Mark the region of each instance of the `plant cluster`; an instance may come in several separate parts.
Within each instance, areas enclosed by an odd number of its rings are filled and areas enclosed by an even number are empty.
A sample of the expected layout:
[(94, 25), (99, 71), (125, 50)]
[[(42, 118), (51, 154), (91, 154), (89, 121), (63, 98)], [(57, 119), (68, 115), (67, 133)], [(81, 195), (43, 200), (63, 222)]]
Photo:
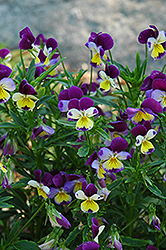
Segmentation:
[[(166, 250), (166, 161), (165, 157), (166, 147), (166, 81), (165, 64), (161, 70), (153, 70), (150, 74), (146, 74), (149, 50), (154, 61), (161, 59), (166, 54), (166, 32), (158, 30), (156, 26), (150, 25), (148, 29), (143, 30), (138, 37), (138, 42), (145, 45), (145, 58), (141, 59), (137, 51), (136, 56), (136, 63), (134, 69), (122, 65), (114, 59), (111, 52), (114, 42), (110, 35), (102, 32), (98, 33), (92, 32), (85, 45), (90, 52), (90, 79), (85, 78), (86, 71), (82, 69), (77, 72), (70, 72), (65, 66), (65, 59), (62, 55), (57, 41), (53, 38), (46, 39), (42, 33), (35, 37), (27, 26), (19, 32), (20, 38), (19, 46), (20, 54), (20, 61), (12, 68), (10, 64), (11, 55), (9, 50), (5, 48), (0, 50), (0, 176), (1, 180), (0, 195), (0, 224), (1, 244), (0, 249), (5, 250), (39, 249), (48, 250), (96, 250), (100, 249), (135, 250)], [(31, 56), (30, 62), (25, 63), (24, 50)]]

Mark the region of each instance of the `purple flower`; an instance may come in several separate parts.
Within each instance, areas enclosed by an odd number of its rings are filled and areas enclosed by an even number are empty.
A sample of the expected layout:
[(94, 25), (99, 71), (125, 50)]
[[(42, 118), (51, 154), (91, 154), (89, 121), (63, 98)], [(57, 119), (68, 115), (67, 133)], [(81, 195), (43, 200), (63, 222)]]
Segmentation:
[(2, 182), (2, 188), (4, 189), (8, 188), (12, 188), (12, 187), (9, 183), (8, 177), (5, 175)]
[(105, 163), (103, 163), (103, 167), (106, 171), (117, 172), (123, 170), (124, 166), (122, 162), (119, 160), (125, 160), (130, 158), (131, 157), (130, 153), (122, 150), (124, 150), (128, 147), (128, 143), (124, 138), (118, 137), (114, 139), (113, 139), (110, 146), (110, 149), (104, 147), (99, 150), (99, 155), (100, 159)]
[(100, 246), (99, 244), (93, 241), (87, 241), (89, 242), (84, 242), (75, 249), (76, 250), (98, 250)]
[(111, 236), (109, 238), (110, 242), (107, 246), (110, 248), (113, 248), (119, 250), (123, 250), (122, 245), (118, 239), (117, 240), (115, 235), (114, 237), (114, 241), (113, 241)]
[[(95, 95), (99, 86), (99, 84), (95, 82), (92, 82), (91, 87), (90, 95), (93, 96)], [(86, 83), (83, 83), (81, 86), (81, 88), (83, 92), (84, 95), (86, 95), (90, 92), (89, 91), (90, 84)]]
[(84, 212), (89, 213), (87, 212), (93, 213), (97, 212), (99, 209), (99, 207), (98, 204), (94, 201), (98, 200), (103, 199), (97, 192), (98, 191), (95, 185), (91, 183), (85, 187), (84, 192), (83, 190), (79, 190), (75, 193), (75, 197), (78, 199), (85, 200), (85, 201), (81, 203), (81, 210)]
[(58, 227), (62, 227), (62, 226), (67, 229), (70, 229), (71, 225), (67, 218), (62, 215), (61, 213), (56, 210), (56, 214), (57, 212), (59, 216), (56, 216), (55, 212), (54, 214), (54, 210), (48, 209), (47, 211), (47, 215), (48, 214), (51, 225), (53, 228), (57, 226)]
[(101, 234), (105, 227), (104, 225), (99, 226), (99, 224), (98, 220), (94, 217), (92, 219), (92, 230), (93, 238), (96, 243), (98, 243), (98, 238), (100, 234)]
[(156, 26), (152, 25), (148, 26), (151, 28), (144, 30), (140, 33), (138, 37), (138, 41), (142, 44), (147, 44), (149, 52), (150, 51), (152, 51), (151, 56), (152, 56), (154, 60), (160, 59), (161, 57), (165, 55), (166, 51), (165, 52), (166, 38), (166, 34), (163, 30), (161, 31), (158, 30)]
[(129, 119), (131, 119), (134, 124), (137, 124), (143, 121), (154, 121), (155, 117), (158, 113), (162, 113), (163, 110), (161, 106), (157, 101), (152, 98), (147, 98), (142, 102), (141, 106), (142, 107), (138, 109), (134, 108), (127, 108), (127, 111)]
[(111, 49), (113, 47), (114, 43), (112, 38), (109, 34), (103, 33), (102, 32), (98, 33), (92, 32), (90, 37), (88, 41), (85, 45), (86, 46), (92, 51), (94, 52), (94, 55), (92, 59), (91, 60), (90, 64), (94, 67), (99, 67), (102, 63), (102, 59), (108, 60), (107, 56), (105, 55), (105, 51)]
[(150, 76), (147, 76), (144, 80), (142, 85), (140, 89), (142, 90), (140, 91), (145, 91), (153, 89), (156, 89), (164, 83), (162, 82), (163, 80), (166, 81), (166, 75), (159, 71), (155, 70), (151, 72)]
[(43, 139), (49, 138), (50, 136), (50, 135), (54, 134), (55, 130), (54, 132), (54, 129), (47, 125), (44, 124), (44, 123), (39, 126), (37, 126), (33, 128), (32, 137), (35, 142), (35, 139), (37, 136)]
[(68, 194), (66, 188), (65, 190), (65, 186), (66, 180), (67, 182), (66, 175), (63, 173), (58, 173), (60, 174), (55, 174), (53, 178), (52, 179), (54, 186), (50, 187), (50, 193), (48, 197), (51, 198), (55, 197), (54, 198), (55, 203), (59, 205), (68, 204), (72, 201), (72, 197)]
[(0, 56), (4, 64), (5, 62), (5, 64), (8, 63), (11, 59), (12, 55), (10, 54), (10, 50), (6, 48), (2, 48), (4, 49), (0, 49)]
[(17, 147), (16, 143), (14, 139), (12, 139), (12, 142), (9, 138), (6, 143), (7, 144), (4, 144), (8, 134), (7, 133), (2, 137), (0, 139), (0, 149), (3, 150), (3, 154), (4, 156), (8, 155), (12, 155), (16, 153)]
[(87, 97), (83, 97), (79, 100), (75, 98), (70, 101), (68, 105), (68, 108), (69, 110), (67, 114), (68, 118), (76, 120), (78, 120), (76, 124), (76, 129), (78, 130), (85, 131), (90, 130), (93, 126), (93, 121), (88, 117), (91, 117), (97, 114), (98, 114), (98, 110), (94, 107), (92, 107), (94, 104), (93, 100)]
[(146, 216), (144, 219), (148, 224), (153, 226), (154, 227), (158, 230), (161, 231), (160, 223), (160, 219), (154, 214), (153, 216), (149, 215), (151, 216)]
[(66, 192), (70, 193), (73, 190), (74, 195), (78, 190), (81, 190), (83, 186), (83, 182), (87, 180), (83, 177), (83, 176), (75, 174), (70, 174), (66, 176), (67, 178), (67, 180), (64, 185), (64, 190), (65, 188)]
[(138, 146), (142, 145), (141, 146), (141, 153), (144, 154), (151, 154), (154, 150), (155, 149), (153, 145), (149, 140), (153, 138), (154, 138), (157, 133), (157, 131), (153, 129), (149, 129), (149, 130), (145, 127), (147, 126), (140, 125), (135, 126), (137, 127), (132, 128), (131, 133), (136, 137), (136, 141), (135, 145)]
[(21, 81), (19, 88), (19, 93), (15, 93), (12, 97), (13, 101), (17, 102), (18, 109), (19, 108), (25, 110), (32, 110), (35, 106), (35, 102), (39, 99), (34, 96), (38, 94), (37, 93), (34, 88), (29, 84), (28, 83), (26, 79), (25, 79)]
[(38, 195), (43, 197), (44, 199), (48, 198), (48, 196), (50, 193), (50, 188), (47, 186), (50, 186), (52, 183), (52, 176), (51, 174), (46, 172), (42, 178), (41, 179), (42, 171), (39, 169), (38, 169), (34, 171), (34, 175), (36, 180), (37, 181), (33, 180), (28, 181), (28, 185), (32, 186), (33, 187), (37, 188), (38, 194)]
[(31, 49), (33, 48), (32, 44), (34, 43), (35, 39), (35, 38), (30, 29), (28, 28), (30, 27), (25, 27), (24, 29), (19, 32), (21, 40), (19, 43), (19, 49), (28, 50), (26, 49)]
[(74, 98), (78, 99), (78, 100), (82, 98), (84, 93), (83, 92), (80, 88), (76, 86), (73, 86), (68, 89), (65, 89), (61, 91), (58, 97), (58, 101), (59, 101), (58, 107), (61, 112), (66, 112), (68, 111), (68, 107), (69, 101), (73, 99)]
[(100, 84), (100, 89), (101, 89), (106, 92), (109, 91), (110, 91), (111, 87), (116, 88), (116, 83), (115, 85), (114, 79), (118, 77), (120, 73), (119, 69), (116, 66), (112, 65), (108, 65), (108, 62), (105, 67), (105, 71), (101, 70), (98, 73), (98, 77), (97, 79)]
[(145, 250), (159, 250), (157, 248), (151, 245), (148, 245), (147, 249)]

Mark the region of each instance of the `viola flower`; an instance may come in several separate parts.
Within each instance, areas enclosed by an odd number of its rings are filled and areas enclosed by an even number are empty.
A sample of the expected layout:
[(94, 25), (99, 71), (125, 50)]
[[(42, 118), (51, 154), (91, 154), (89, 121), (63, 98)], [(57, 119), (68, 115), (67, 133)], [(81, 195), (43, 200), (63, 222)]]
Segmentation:
[(11, 60), (12, 56), (9, 49), (5, 48), (2, 49), (0, 49), (0, 58), (2, 59), (0, 59), (2, 63), (3, 63), (9, 67), (11, 68), (11, 65), (7, 63)]
[(106, 246), (112, 249), (113, 248), (119, 250), (123, 250), (122, 245), (119, 240), (119, 239), (116, 238), (116, 234), (114, 237), (114, 239), (113, 241), (111, 236), (109, 237), (110, 243)]
[(25, 27), (24, 29), (19, 32), (19, 33), (21, 40), (19, 43), (19, 47), (20, 51), (21, 49), (25, 50), (34, 48), (33, 47), (32, 44), (34, 43), (35, 39), (35, 38), (30, 29), (28, 28), (30, 27)]
[(36, 180), (32, 180), (28, 181), (28, 183), (27, 184), (33, 187), (37, 188), (38, 194), (38, 195), (44, 197), (42, 198), (47, 199), (49, 194), (50, 194), (50, 188), (47, 186), (50, 186), (52, 183), (52, 175), (46, 172), (42, 178), (41, 180), (42, 171), (39, 169), (38, 169), (34, 171), (34, 175)]
[(53, 183), (55, 187), (51, 186), (50, 189), (50, 193), (48, 197), (51, 198), (55, 197), (54, 198), (54, 200), (56, 204), (61, 205), (68, 204), (72, 201), (72, 197), (68, 194), (66, 189), (65, 189), (66, 177), (63, 173), (59, 173), (61, 174), (56, 174), (52, 179)]
[(102, 59), (107, 60), (108, 60), (107, 56), (105, 55), (105, 51), (108, 50), (109, 50), (113, 47), (114, 43), (112, 38), (109, 34), (103, 33), (102, 32), (98, 33), (92, 32), (90, 37), (85, 45), (86, 46), (92, 51), (94, 52), (93, 58), (91, 60), (90, 64), (94, 67), (99, 67), (102, 63)]
[(13, 100), (13, 101), (17, 102), (18, 109), (19, 108), (25, 110), (31, 110), (35, 107), (35, 103), (38, 99), (38, 98), (34, 96), (38, 94), (37, 93), (33, 87), (29, 84), (28, 83), (26, 79), (25, 79), (21, 81), (19, 88), (19, 93), (15, 93), (12, 98)]
[(50, 136), (51, 135), (55, 133), (53, 132), (55, 132), (53, 128), (43, 123), (44, 124), (42, 124), (39, 126), (34, 127), (33, 129), (32, 136), (31, 136), (35, 142), (35, 139), (37, 136), (43, 139), (49, 138)]
[(1, 163), (0, 164), (0, 169), (3, 173), (7, 173), (8, 170), (7, 170), (6, 166)]
[(3, 178), (2, 185), (3, 190), (4, 189), (8, 188), (12, 188), (12, 187), (9, 182), (8, 177), (5, 175)]
[(148, 224), (153, 226), (154, 227), (158, 230), (161, 231), (160, 223), (161, 223), (159, 218), (154, 214), (152, 217), (153, 218), (149, 218), (152, 216), (147, 216), (143, 218)]
[(83, 182), (87, 180), (82, 176), (77, 174), (70, 174), (66, 176), (67, 180), (67, 181), (64, 185), (65, 190), (69, 193), (73, 190), (74, 195), (78, 190), (81, 190), (83, 186)]
[(58, 101), (59, 101), (58, 107), (61, 112), (66, 112), (68, 111), (68, 107), (69, 101), (73, 99), (74, 98), (78, 99), (78, 100), (82, 98), (84, 93), (83, 92), (80, 88), (76, 86), (73, 86), (68, 89), (65, 89), (61, 91), (58, 97)]
[(138, 41), (142, 44), (147, 44), (149, 52), (150, 51), (152, 51), (151, 55), (154, 60), (155, 60), (159, 59), (165, 55), (166, 51), (165, 52), (166, 40), (166, 34), (163, 30), (161, 31), (158, 30), (156, 26), (152, 25), (149, 25), (150, 28), (145, 30), (140, 33), (138, 37)]
[(78, 130), (85, 131), (90, 130), (93, 126), (93, 121), (88, 117), (91, 117), (97, 114), (98, 114), (98, 112), (97, 108), (91, 106), (95, 105), (94, 104), (93, 100), (87, 97), (83, 97), (79, 100), (75, 98), (70, 101), (68, 105), (68, 108), (69, 110), (67, 114), (67, 117), (71, 119), (78, 120), (76, 124), (76, 129)]
[(97, 194), (97, 190), (98, 191), (95, 185), (91, 183), (88, 185), (87, 185), (84, 191), (82, 190), (78, 190), (75, 194), (76, 198), (78, 199), (85, 200), (85, 201), (81, 203), (81, 210), (84, 212), (89, 213), (87, 212), (93, 213), (97, 212), (99, 209), (99, 208), (98, 204), (94, 201), (103, 199), (104, 198)]
[(96, 150), (89, 158), (85, 164), (86, 165), (91, 165), (92, 168), (96, 169), (97, 175), (98, 178), (101, 179), (105, 178), (106, 171), (104, 169), (102, 165), (103, 163), (103, 161), (101, 161), (98, 159), (98, 155)]
[(142, 103), (140, 108), (138, 109), (129, 107), (128, 109), (127, 107), (127, 111), (129, 119), (131, 119), (134, 124), (137, 124), (143, 121), (154, 121), (155, 117), (158, 113), (162, 113), (163, 110), (161, 106), (157, 101), (152, 98), (146, 98)]
[(109, 196), (109, 195), (111, 191), (108, 190), (106, 186), (105, 180), (104, 179), (100, 179), (98, 182), (99, 186), (100, 184), (101, 189), (99, 189), (98, 194), (100, 194), (100, 197), (101, 195), (104, 199), (104, 201), (106, 201), (108, 196)]
[(99, 226), (99, 224), (98, 220), (94, 217), (92, 219), (92, 230), (93, 238), (96, 243), (98, 243), (98, 238), (100, 234), (101, 234), (105, 227), (105, 225), (103, 225)]
[(140, 91), (145, 91), (153, 89), (157, 89), (159, 86), (163, 87), (163, 80), (166, 81), (166, 75), (163, 73), (159, 71), (155, 70), (151, 72), (150, 76), (147, 76), (144, 80), (142, 85), (140, 89), (142, 90)]
[(155, 149), (153, 145), (149, 140), (153, 138), (154, 138), (157, 133), (157, 131), (153, 129), (147, 130), (147, 128), (145, 126), (141, 125), (137, 125), (136, 127), (132, 128), (131, 133), (136, 137), (136, 141), (135, 145), (138, 146), (142, 145), (141, 146), (141, 153), (144, 154), (151, 154), (154, 150)]
[(147, 249), (145, 250), (159, 250), (157, 248), (151, 245), (148, 245)]
[(159, 89), (155, 89), (151, 94), (151, 98), (156, 99), (154, 100), (158, 101), (163, 109), (164, 111), (166, 107), (166, 92)]
[(99, 244), (93, 241), (87, 241), (89, 242), (84, 242), (75, 249), (76, 250), (90, 250), (88, 249), (93, 250), (98, 250), (100, 246)]
[(58, 213), (59, 217), (57, 216), (56, 215), (52, 210), (48, 209), (47, 212), (51, 225), (53, 228), (57, 226), (58, 227), (62, 227), (62, 226), (68, 229), (70, 229), (71, 225), (69, 221), (68, 221), (66, 217), (64, 217), (61, 213), (56, 210), (56, 213)]
[(105, 163), (103, 163), (103, 167), (106, 171), (117, 172), (123, 170), (124, 166), (122, 162), (119, 160), (125, 160), (130, 158), (131, 157), (130, 153), (122, 150), (124, 150), (128, 147), (128, 143), (124, 138), (118, 137), (114, 139), (113, 139), (110, 146), (110, 149), (104, 147), (99, 150), (99, 155), (100, 159)]
[(114, 80), (114, 79), (118, 77), (120, 73), (119, 69), (116, 66), (112, 65), (108, 65), (108, 62), (105, 66), (105, 71), (101, 70), (98, 73), (98, 77), (97, 79), (100, 84), (100, 89), (101, 89), (105, 92), (110, 91), (111, 87), (116, 88), (116, 84)]
[(14, 91), (16, 88), (14, 81), (10, 78), (8, 78), (12, 72), (12, 70), (8, 67), (5, 65), (0, 64), (0, 103), (4, 103), (8, 101), (10, 98), (10, 93), (9, 95), (8, 91)]
[[(94, 96), (97, 92), (98, 87), (99, 89), (99, 84), (95, 82), (92, 82), (91, 87), (90, 96)], [(81, 88), (83, 92), (84, 96), (85, 95), (89, 94), (89, 90), (90, 84), (86, 83), (83, 83), (81, 86)]]

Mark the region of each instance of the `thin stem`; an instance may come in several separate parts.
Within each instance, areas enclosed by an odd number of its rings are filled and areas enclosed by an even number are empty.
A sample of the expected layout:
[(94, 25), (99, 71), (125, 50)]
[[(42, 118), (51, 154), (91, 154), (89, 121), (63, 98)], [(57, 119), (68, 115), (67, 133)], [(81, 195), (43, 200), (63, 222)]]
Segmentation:
[(27, 226), (39, 212), (46, 202), (46, 200), (44, 200), (44, 201), (39, 208), (27, 222), (20, 230), (10, 242), (7, 246), (12, 244), (10, 243), (13, 242), (20, 234)]
[(143, 73), (144, 76), (146, 69), (147, 65), (148, 53), (148, 48), (146, 43), (145, 46), (145, 65)]
[[(65, 67), (63, 60), (62, 62), (62, 66), (64, 70), (64, 72), (66, 75), (67, 77), (68, 75), (68, 74)], [(59, 49), (57, 47), (57, 50), (61, 59), (62, 59), (62, 55)]]
[(109, 54), (111, 63), (114, 64), (114, 63), (112, 55), (111, 50), (109, 50)]
[[(90, 80), (89, 91), (89, 95), (90, 95), (92, 83), (92, 79), (93, 71), (93, 67), (91, 65), (90, 76)], [(92, 50), (91, 52), (91, 60), (92, 58)]]
[(24, 62), (22, 52), (22, 50), (20, 50), (20, 57), (23, 68), (23, 70), (25, 78), (27, 78), (27, 74)]

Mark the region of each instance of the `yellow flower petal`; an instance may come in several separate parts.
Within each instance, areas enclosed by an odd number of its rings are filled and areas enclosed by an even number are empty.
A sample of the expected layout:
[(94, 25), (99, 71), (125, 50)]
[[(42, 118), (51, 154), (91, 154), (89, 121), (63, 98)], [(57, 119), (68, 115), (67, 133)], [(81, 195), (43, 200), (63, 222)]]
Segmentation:
[(38, 195), (43, 197), (45, 199), (48, 197), (46, 193), (44, 192), (42, 188), (38, 187), (37, 186)]
[(66, 192), (61, 190), (55, 197), (55, 202), (58, 204), (62, 203), (63, 201), (67, 202), (71, 201), (71, 196), (66, 193)]
[(158, 44), (155, 44), (152, 52), (151, 55), (153, 58), (157, 58), (159, 55), (159, 53), (164, 53), (164, 49), (162, 45), (157, 43)]
[(35, 102), (27, 96), (25, 96), (25, 97), (17, 101), (17, 105), (20, 109), (27, 110), (32, 110), (35, 106)]
[(154, 116), (150, 114), (145, 111), (144, 112), (140, 111), (138, 111), (138, 112), (132, 119), (135, 123), (139, 123), (140, 122), (143, 120), (148, 121), (150, 121), (154, 119)]
[(141, 146), (141, 153), (146, 154), (147, 154), (153, 150), (154, 148), (153, 144), (150, 142), (146, 140), (144, 141), (143, 142)]
[(0, 88), (0, 102), (5, 102), (10, 98), (10, 94), (1, 87)]
[(86, 116), (82, 116), (77, 122), (76, 125), (76, 129), (79, 130), (84, 130), (82, 131), (90, 130), (93, 126), (93, 121), (87, 117)]
[(115, 157), (113, 157), (111, 158), (104, 163), (103, 166), (106, 170), (119, 169), (123, 168), (123, 164)]
[(75, 194), (79, 189), (80, 191), (82, 188), (82, 182), (78, 181), (75, 185), (73, 190)]
[(110, 84), (109, 80), (104, 80), (106, 81), (102, 81), (100, 84), (100, 88), (104, 90), (105, 91), (109, 91), (110, 89)]
[(96, 52), (91, 60), (91, 62), (97, 64), (98, 67), (101, 63), (102, 63), (101, 58), (99, 53), (97, 51), (97, 54)]
[(90, 199), (89, 197), (88, 200), (85, 201), (81, 203), (81, 210), (84, 212), (90, 212), (94, 213), (98, 211), (99, 210), (99, 206), (98, 205), (95, 201), (91, 200)]
[(104, 174), (107, 172), (103, 169), (102, 164), (99, 165), (98, 178), (100, 179), (105, 178)]

